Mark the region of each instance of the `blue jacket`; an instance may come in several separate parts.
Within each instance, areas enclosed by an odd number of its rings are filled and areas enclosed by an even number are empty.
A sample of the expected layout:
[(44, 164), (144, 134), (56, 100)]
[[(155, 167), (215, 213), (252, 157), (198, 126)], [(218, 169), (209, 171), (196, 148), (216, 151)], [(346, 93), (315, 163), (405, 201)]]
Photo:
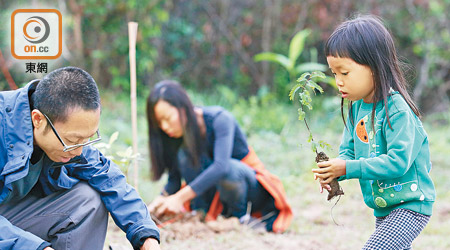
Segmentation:
[[(159, 239), (159, 231), (155, 224), (152, 220), (146, 206), (139, 196), (135, 189), (128, 184), (124, 175), (115, 164), (106, 158), (95, 147), (85, 146), (81, 155), (72, 159), (66, 163), (56, 163), (49, 160), (44, 162), (39, 181), (46, 195), (61, 190), (70, 189), (81, 180), (86, 181), (93, 188), (98, 191), (104, 204), (116, 223), (125, 233), (134, 248), (138, 247), (141, 239), (149, 237)], [(28, 93), (37, 85), (39, 81), (32, 81), (23, 88), (13, 91), (0, 91), (0, 205), (12, 190), (12, 183), (26, 176), (29, 170), (31, 156), (33, 152), (33, 131)], [(44, 241), (38, 237), (11, 224), (7, 219), (0, 215), (0, 250), (6, 250), (37, 249)]]

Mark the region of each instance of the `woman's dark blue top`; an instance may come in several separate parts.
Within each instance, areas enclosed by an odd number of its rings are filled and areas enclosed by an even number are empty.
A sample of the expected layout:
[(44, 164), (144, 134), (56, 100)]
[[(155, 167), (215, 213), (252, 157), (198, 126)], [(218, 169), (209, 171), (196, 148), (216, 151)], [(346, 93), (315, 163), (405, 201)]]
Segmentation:
[[(205, 156), (211, 160), (202, 159), (200, 164), (197, 168), (199, 172), (194, 179), (190, 178), (191, 173), (186, 171), (187, 167), (179, 163), (177, 167), (169, 171), (168, 184), (164, 187), (167, 193), (172, 194), (177, 192), (180, 188), (182, 178), (189, 184), (198, 197), (210, 188), (215, 186), (221, 178), (225, 176), (231, 167), (228, 161), (232, 158), (239, 160), (243, 159), (247, 155), (249, 151), (245, 136), (237, 123), (236, 119), (228, 111), (221, 107), (217, 106), (210, 107), (202, 107), (204, 120), (206, 129), (206, 149)], [(194, 170), (188, 170), (191, 172)]]

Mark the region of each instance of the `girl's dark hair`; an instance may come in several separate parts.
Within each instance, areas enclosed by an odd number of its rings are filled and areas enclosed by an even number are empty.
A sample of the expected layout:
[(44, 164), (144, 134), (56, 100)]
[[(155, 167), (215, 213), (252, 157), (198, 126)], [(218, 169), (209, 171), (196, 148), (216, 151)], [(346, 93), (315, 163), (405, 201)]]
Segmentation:
[[(376, 103), (383, 100), (388, 123), (391, 129), (392, 129), (388, 114), (388, 110), (387, 99), (391, 88), (401, 94), (415, 114), (420, 118), (420, 113), (407, 91), (407, 83), (400, 67), (400, 62), (398, 59), (392, 36), (379, 18), (371, 15), (361, 16), (354, 19), (344, 22), (336, 28), (325, 44), (325, 55), (334, 57), (349, 58), (359, 64), (369, 66), (373, 74), (374, 88), (372, 118), (372, 127), (373, 127)], [(352, 103), (350, 100), (348, 107), (350, 120), (353, 125), (352, 114)], [(345, 119), (343, 113), (343, 98), (341, 104), (341, 113), (345, 125)]]
[[(203, 150), (203, 139), (201, 135), (194, 108), (186, 92), (178, 82), (171, 80), (165, 80), (156, 84), (147, 100), (147, 115), (149, 135), (149, 150), (151, 161), (151, 171), (153, 180), (159, 180), (166, 169), (169, 170), (177, 166), (177, 154), (178, 150), (183, 143), (186, 147), (191, 160), (194, 166), (198, 166), (200, 156)], [(183, 137), (177, 139), (169, 137), (163, 130), (161, 130), (156, 119), (154, 109), (159, 100), (164, 100), (178, 110), (181, 120), (185, 119), (183, 127)]]

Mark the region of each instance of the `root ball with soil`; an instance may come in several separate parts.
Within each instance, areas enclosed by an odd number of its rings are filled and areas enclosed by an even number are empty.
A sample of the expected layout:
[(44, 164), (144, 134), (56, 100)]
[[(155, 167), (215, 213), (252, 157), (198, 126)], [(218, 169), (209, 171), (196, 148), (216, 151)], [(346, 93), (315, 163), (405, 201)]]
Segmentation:
[[(342, 188), (341, 188), (337, 179), (333, 179), (330, 183), (331, 190), (326, 190), (328, 191), (328, 195), (327, 200), (329, 201), (332, 199), (337, 196), (344, 195), (344, 192)], [(317, 163), (330, 160), (329, 159), (329, 157), (323, 152), (316, 153), (316, 158), (315, 160), (316, 162)]]

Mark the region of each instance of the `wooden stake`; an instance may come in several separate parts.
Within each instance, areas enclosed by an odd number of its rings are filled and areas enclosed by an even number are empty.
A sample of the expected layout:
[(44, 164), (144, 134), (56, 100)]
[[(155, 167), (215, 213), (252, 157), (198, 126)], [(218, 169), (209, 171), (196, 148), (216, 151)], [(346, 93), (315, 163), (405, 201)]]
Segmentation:
[[(136, 93), (136, 42), (138, 26), (138, 22), (128, 22), (129, 38), (129, 50), (130, 72), (130, 82), (131, 86), (130, 90), (131, 106), (132, 133), (132, 138), (133, 146), (132, 144), (133, 151), (133, 155), (137, 156), (138, 152), (137, 141), (137, 116)], [(138, 189), (138, 163), (136, 158), (132, 159), (133, 165), (133, 172), (134, 186), (137, 191)]]

